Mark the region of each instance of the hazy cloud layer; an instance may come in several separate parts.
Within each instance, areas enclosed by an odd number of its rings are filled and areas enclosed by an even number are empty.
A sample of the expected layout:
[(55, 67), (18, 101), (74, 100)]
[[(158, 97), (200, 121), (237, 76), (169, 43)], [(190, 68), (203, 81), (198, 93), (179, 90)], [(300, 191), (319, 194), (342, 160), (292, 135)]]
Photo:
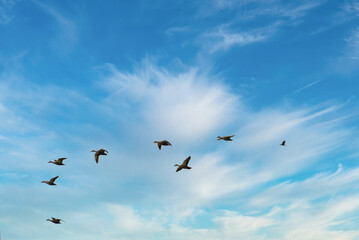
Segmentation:
[[(86, 96), (53, 86), (34, 85), (21, 78), (6, 78), (2, 86), (9, 94), (2, 97), (2, 112), (7, 121), (2, 121), (8, 132), (1, 140), (17, 150), (2, 153), (5, 158), (18, 160), (8, 165), (8, 169), (24, 169), (22, 178), (31, 180), (25, 187), (17, 186), (13, 188), (11, 171), (2, 176), (10, 181), (1, 185), (8, 196), (0, 201), (5, 206), (16, 199), (27, 199), (26, 209), (15, 211), (11, 218), (1, 218), (11, 232), (17, 232), (16, 228), (23, 228), (22, 235), (34, 234), (31, 221), (15, 223), (25, 210), (28, 219), (32, 218), (39, 219), (46, 218), (57, 196), (65, 202), (50, 215), (61, 214), (67, 221), (58, 239), (68, 238), (77, 239), (80, 235), (92, 239), (103, 237), (114, 239), (121, 237), (128, 239), (231, 239), (239, 237), (249, 239), (295, 239), (299, 235), (308, 239), (334, 239), (340, 235), (353, 240), (359, 233), (340, 228), (349, 211), (356, 211), (358, 207), (355, 203), (356, 195), (349, 193), (358, 182), (357, 168), (340, 168), (336, 173), (315, 173), (310, 169), (319, 162), (330, 160), (329, 154), (335, 153), (351, 134), (343, 125), (343, 118), (336, 118), (340, 105), (329, 107), (319, 106), (296, 109), (278, 107), (259, 110), (252, 110), (218, 78), (190, 67), (181, 71), (171, 70), (146, 61), (130, 72), (122, 72), (113, 65), (102, 67), (102, 77), (94, 84), (103, 88), (103, 97), (93, 100)], [(51, 177), (61, 171), (58, 187), (47, 194), (47, 186), (40, 185), (40, 181)], [(110, 155), (101, 159), (97, 167), (89, 150), (103, 146), (110, 151)], [(47, 161), (57, 157), (60, 152), (68, 157), (66, 170), (47, 165)], [(214, 228), (196, 229), (187, 224), (202, 216), (214, 224)], [(88, 113), (75, 120), (83, 124), (76, 124), (76, 137), (71, 139), (73, 124), (68, 124), (67, 118), (80, 109)], [(193, 155), (190, 164), (194, 169), (176, 173), (173, 164), (182, 162), (189, 155)], [(171, 140), (173, 147), (164, 148), (160, 153), (153, 142), (163, 138)], [(302, 181), (289, 182), (284, 179), (306, 171), (313, 175)], [(65, 116), (56, 115), (58, 122), (38, 121), (42, 117), (59, 111), (66, 112)], [(236, 134), (233, 142), (215, 142), (216, 135)], [(70, 201), (87, 202), (78, 210), (64, 206)], [(220, 206), (221, 200), (238, 209), (229, 211)], [(70, 141), (67, 149), (57, 149), (56, 145), (64, 141)], [(218, 205), (214, 214), (208, 215), (206, 208)], [(317, 198), (324, 202), (314, 214), (310, 209), (318, 208)], [(287, 140), (287, 147), (278, 146), (283, 139)], [(102, 118), (114, 118), (105, 124), (101, 123)], [(67, 131), (59, 130), (63, 123), (69, 127)], [(24, 126), (23, 133), (20, 127), (10, 129), (13, 124)], [(30, 118), (26, 117), (30, 109), (34, 114)], [(37, 239), (46, 239), (46, 235), (39, 235)], [(28, 170), (35, 167), (36, 175)], [(330, 230), (333, 224), (337, 226), (337, 230)], [(119, 130), (110, 131), (109, 125)], [(98, 132), (96, 139), (89, 137)], [(62, 98), (55, 96), (61, 91)], [(92, 119), (93, 114), (101, 117)]]

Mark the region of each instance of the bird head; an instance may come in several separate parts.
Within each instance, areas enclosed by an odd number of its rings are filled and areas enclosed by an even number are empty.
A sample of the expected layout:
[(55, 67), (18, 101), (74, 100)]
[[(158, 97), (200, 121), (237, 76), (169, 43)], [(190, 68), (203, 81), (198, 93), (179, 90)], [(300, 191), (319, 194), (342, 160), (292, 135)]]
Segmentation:
[(154, 141), (154, 143), (158, 143), (158, 141)]
[(46, 181), (42, 181), (41, 183), (48, 183)]

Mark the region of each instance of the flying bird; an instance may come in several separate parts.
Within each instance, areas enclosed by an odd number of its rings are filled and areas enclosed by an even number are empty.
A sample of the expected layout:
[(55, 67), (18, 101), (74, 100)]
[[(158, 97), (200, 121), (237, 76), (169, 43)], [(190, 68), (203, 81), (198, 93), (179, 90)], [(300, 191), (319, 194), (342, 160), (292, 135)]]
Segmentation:
[(175, 171), (177, 172), (183, 169), (190, 169), (192, 168), (188, 166), (188, 164), (191, 158), (191, 156), (190, 156), (186, 159), (185, 159), (181, 165), (176, 164), (173, 166), (178, 166), (177, 170)]
[(279, 145), (283, 146), (287, 146), (285, 145), (286, 141), (284, 139), (283, 142)]
[(95, 156), (96, 163), (98, 164), (100, 154), (101, 155), (107, 155), (108, 151), (104, 149), (98, 149), (100, 150), (95, 151), (97, 150), (93, 150), (90, 152), (95, 152), (94, 156)]
[(53, 178), (48, 181), (42, 181), (42, 183), (45, 183), (49, 185), (57, 185), (54, 183), (55, 181), (59, 176), (57, 176)]
[(217, 142), (219, 140), (229, 141), (232, 141), (232, 139), (230, 139), (236, 135), (232, 135), (230, 136), (226, 136), (222, 137), (218, 136), (217, 138)]
[(154, 141), (155, 144), (156, 142), (160, 151), (161, 149), (161, 147), (164, 146), (172, 146), (171, 143), (166, 140), (161, 140), (163, 141)]
[(66, 158), (58, 158), (58, 159), (53, 161), (49, 161), (48, 163), (52, 163), (56, 165), (66, 165), (64, 164), (63, 164), (63, 160), (68, 159)]
[(46, 221), (49, 221), (55, 224), (61, 224), (61, 220), (62, 221), (64, 220), (60, 219), (52, 217), (51, 219), (47, 219)]

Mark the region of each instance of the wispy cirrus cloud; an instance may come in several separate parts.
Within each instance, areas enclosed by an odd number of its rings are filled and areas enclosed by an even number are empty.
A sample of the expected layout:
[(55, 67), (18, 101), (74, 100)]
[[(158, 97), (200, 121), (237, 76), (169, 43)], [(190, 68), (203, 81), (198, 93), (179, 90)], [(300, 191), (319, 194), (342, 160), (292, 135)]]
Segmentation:
[(227, 25), (222, 25), (217, 28), (213, 31), (211, 31), (202, 35), (201, 40), (205, 42), (204, 47), (206, 51), (209, 50), (210, 54), (221, 50), (227, 50), (234, 46), (243, 46), (254, 43), (266, 41), (268, 39), (275, 33), (280, 24), (279, 22), (269, 26), (248, 31), (239, 32), (232, 29)]
[[(8, 183), (1, 182), (7, 197), (0, 199), (0, 204), (11, 206), (7, 212), (2, 208), (1, 216), (7, 216), (14, 207), (11, 203), (22, 204), (22, 199), (26, 199), (26, 207), (20, 211), (12, 211), (10, 218), (4, 217), (0, 219), (5, 224), (13, 239), (19, 238), (18, 230), (23, 228), (21, 236), (35, 236), (39, 239), (47, 239), (54, 229), (44, 221), (50, 215), (61, 215), (68, 223), (64, 224), (59, 239), (97, 239), (101, 238), (112, 239), (229, 239), (295, 239), (298, 232), (308, 239), (323, 236), (332, 239), (342, 233), (347, 239), (354, 240), (357, 233), (345, 229), (340, 223), (338, 231), (329, 229), (350, 212), (357, 210), (355, 191), (351, 194), (348, 189), (358, 183), (357, 169), (320, 174), (312, 170), (320, 162), (326, 161), (351, 136), (345, 125), (345, 120), (335, 115), (341, 105), (290, 108), (280, 107), (269, 107), (265, 109), (250, 109), (242, 97), (232, 92), (219, 75), (194, 67), (184, 67), (180, 70), (164, 67), (146, 59), (131, 71), (122, 71), (110, 63), (97, 69), (101, 74), (95, 85), (97, 95), (90, 97), (69, 89), (27, 83), (24, 79), (4, 78), (7, 82), (1, 89), (8, 94), (2, 95), (3, 116), (16, 116), (20, 122), (16, 123), (31, 129), (30, 133), (21, 135), (22, 140), (12, 142), (20, 156), (16, 164), (8, 164), (14, 169), (27, 169), (27, 163), (37, 167), (23, 175), (29, 184), (14, 188)], [(39, 185), (42, 178), (50, 177), (61, 171), (47, 166), (47, 161), (52, 159), (55, 154), (65, 154), (68, 159), (66, 171), (62, 171), (59, 188), (49, 194)], [(108, 149), (111, 154), (101, 160), (101, 164), (95, 166), (91, 149), (96, 146)], [(323, 208), (312, 201), (317, 198), (311, 191), (327, 186), (332, 191), (325, 191), (318, 197), (327, 199), (338, 193), (346, 195), (326, 200)], [(174, 164), (183, 161), (188, 155), (192, 155), (191, 170), (175, 173)], [(158, 139), (166, 138), (172, 142), (173, 147), (159, 151), (152, 142)], [(233, 142), (217, 142), (215, 138), (228, 132), (236, 135)], [(288, 182), (286, 178), (293, 178), (304, 171), (311, 175), (302, 182), (298, 181)], [(212, 226), (197, 227), (190, 224), (205, 216)], [(53, 139), (32, 138), (32, 134), (46, 137), (46, 133), (53, 133)], [(330, 221), (322, 222), (329, 217), (326, 208), (334, 209), (335, 213)], [(24, 212), (30, 220), (15, 224)], [(3, 158), (10, 159), (14, 157), (7, 151), (2, 151)], [(304, 197), (290, 197), (295, 191), (302, 192)], [(42, 223), (33, 229), (31, 218)], [(287, 141), (287, 147), (278, 146), (284, 137)], [(61, 199), (57, 209), (53, 209), (55, 199)], [(349, 204), (351, 208), (334, 208), (338, 204), (342, 206)], [(59, 148), (55, 146), (64, 141), (68, 143)], [(26, 113), (30, 110), (35, 113), (29, 118)], [(207, 209), (215, 208), (209, 216)], [(51, 121), (50, 116), (55, 116), (57, 121)], [(15, 139), (7, 133), (5, 137)], [(283, 197), (272, 197), (283, 193)], [(76, 118), (79, 111), (84, 113)]]
[[(232, 47), (237, 46), (243, 46), (254, 43), (263, 42), (271, 38), (279, 30), (281, 26), (288, 25), (295, 25), (299, 24), (310, 10), (320, 5), (323, 1), (311, 2), (313, 1), (301, 1), (297, 3), (284, 3), (281, 1), (264, 1), (260, 0), (240, 1), (214, 0), (212, 4), (213, 9), (207, 11), (212, 12), (210, 15), (222, 10), (234, 11), (237, 12), (230, 23), (221, 24), (201, 35), (199, 42), (207, 42), (209, 43), (204, 45), (206, 52), (214, 53), (220, 50), (227, 50)], [(250, 22), (263, 17), (269, 17), (272, 23), (266, 26), (256, 27), (252, 27), (247, 30), (238, 30), (235, 25), (245, 25)]]
[(332, 60), (329, 65), (328, 72), (333, 73), (347, 74), (350, 73), (355, 72), (357, 69), (359, 57), (359, 28), (355, 28), (350, 31), (347, 35), (346, 39), (343, 39), (342, 42), (344, 43), (342, 49), (339, 53), (339, 56)]
[(226, 116), (233, 115), (236, 109), (241, 109), (236, 96), (231, 93), (223, 84), (217, 83), (204, 73), (200, 73), (198, 68), (191, 68), (182, 73), (173, 73), (165, 69), (160, 68), (146, 60), (142, 67), (135, 69), (134, 73), (129, 73), (120, 71), (113, 65), (107, 65), (104, 70), (107, 76), (101, 86), (111, 93), (106, 101), (112, 104), (125, 99), (135, 104), (141, 104), (140, 114), (147, 119), (152, 126), (152, 128), (157, 130), (159, 135), (164, 135), (165, 133), (169, 136), (175, 135), (181, 139), (185, 138), (189, 138), (193, 141), (205, 137), (219, 125), (224, 125), (230, 121)]
[(347, 41), (347, 48), (345, 52), (345, 57), (355, 61), (359, 59), (359, 28), (358, 28), (354, 30), (351, 35), (346, 41)]
[(305, 16), (307, 12), (316, 7), (317, 7), (325, 2), (325, 0), (320, 0), (315, 2), (307, 0), (302, 0), (294, 2), (290, 2), (278, 0), (272, 0), (268, 1), (262, 0), (247, 0), (243, 1), (239, 0), (212, 0), (210, 4), (206, 6), (202, 6), (200, 12), (204, 16), (208, 16), (216, 14), (220, 11), (234, 11), (239, 12), (237, 16), (238, 20), (252, 20), (258, 17), (265, 16), (269, 16), (279, 18), (289, 18), (290, 21), (296, 21)]
[(352, 168), (346, 169), (340, 163), (336, 172), (324, 172), (316, 174), (304, 180), (291, 182), (289, 181), (278, 184), (267, 189), (253, 197), (248, 204), (254, 206), (267, 207), (265, 206), (282, 205), (289, 204), (293, 202), (307, 202), (316, 200), (330, 196), (348, 193), (353, 186), (355, 184), (359, 181), (358, 174), (359, 168)]
[(308, 84), (303, 87), (300, 88), (294, 91), (293, 93), (297, 93), (303, 91), (305, 89), (317, 84), (323, 80), (324, 79), (320, 79), (318, 80), (317, 80)]
[(351, 0), (349, 1), (344, 1), (346, 2), (342, 5), (342, 9), (346, 12), (344, 13), (351, 14), (356, 15), (356, 17), (359, 13), (359, 1), (355, 0)]
[(55, 20), (59, 27), (59, 32), (57, 36), (53, 41), (52, 45), (56, 49), (62, 54), (71, 52), (76, 44), (77, 44), (79, 40), (79, 36), (78, 31), (79, 31), (77, 23), (71, 18), (65, 15), (54, 7), (37, 0), (33, 0), (34, 3), (39, 6), (42, 10), (48, 14)]
[[(237, 135), (237, 140), (226, 147), (226, 151), (232, 154), (236, 153), (241, 154), (241, 158), (230, 164), (226, 161), (226, 154), (222, 151), (198, 155), (198, 160), (192, 163), (198, 170), (187, 178), (188, 184), (173, 186), (180, 191), (186, 191), (186, 196), (191, 195), (192, 205), (197, 201), (202, 203), (210, 199), (215, 199), (232, 192), (245, 190), (252, 186), (300, 172), (319, 161), (327, 153), (332, 151), (348, 137), (348, 131), (337, 127), (342, 120), (330, 121), (318, 120), (338, 110), (340, 106), (324, 108), (303, 109), (294, 111), (279, 109), (268, 109), (257, 112), (247, 111), (245, 107), (236, 108), (243, 105), (239, 97), (235, 97), (222, 85), (203, 84), (212, 80), (190, 68), (187, 73), (174, 73), (147, 62), (140, 69), (136, 69), (133, 73), (122, 72), (110, 65), (110, 71), (101, 85), (110, 93), (109, 97), (106, 102), (117, 105), (119, 101), (123, 106), (125, 98), (129, 102), (134, 102), (138, 108), (138, 112), (144, 120), (141, 124), (147, 125), (159, 135), (166, 135), (185, 143), (180, 143), (184, 149), (190, 149), (191, 144), (198, 146), (212, 144), (208, 138), (217, 136), (212, 131), (218, 132), (223, 125), (231, 126), (232, 132)], [(240, 125), (236, 125), (231, 121), (226, 121), (221, 117), (230, 116), (235, 113), (241, 116)], [(284, 137), (291, 143), (292, 147), (283, 149), (277, 147), (274, 152), (273, 147), (278, 145)], [(260, 153), (254, 150), (259, 148), (263, 149)], [(186, 189), (186, 185), (192, 185), (191, 189)], [(314, 138), (316, 144), (311, 143)], [(197, 109), (196, 104), (201, 104)], [(182, 131), (177, 131), (179, 126)]]
[(18, 1), (19, 0), (1, 0), (0, 3), (0, 24), (6, 24), (12, 21), (12, 19), (15, 17), (12, 13), (11, 15), (11, 10), (15, 5)]

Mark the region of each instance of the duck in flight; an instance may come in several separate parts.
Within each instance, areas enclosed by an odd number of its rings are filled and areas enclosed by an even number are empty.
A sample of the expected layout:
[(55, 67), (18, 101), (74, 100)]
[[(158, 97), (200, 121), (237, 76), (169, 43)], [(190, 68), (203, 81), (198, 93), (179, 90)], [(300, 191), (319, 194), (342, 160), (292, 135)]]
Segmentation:
[(236, 135), (232, 135), (230, 136), (226, 136), (222, 137), (218, 136), (217, 138), (217, 142), (219, 140), (229, 141), (232, 141), (232, 139), (230, 139)]
[(55, 224), (61, 224), (61, 220), (62, 221), (64, 220), (60, 219), (52, 217), (51, 219), (47, 219), (46, 221), (49, 221)]
[(56, 185), (55, 182), (55, 180), (60, 176), (57, 176), (53, 178), (48, 181), (42, 181), (42, 183), (45, 183), (49, 185)]
[(279, 145), (283, 146), (287, 146), (285, 145), (286, 141), (284, 139), (283, 142)]
[(52, 163), (56, 165), (66, 165), (64, 164), (63, 164), (63, 160), (68, 159), (66, 158), (58, 158), (58, 159), (53, 161), (49, 161), (48, 163)]
[(186, 159), (185, 159), (181, 165), (176, 164), (173, 166), (178, 166), (177, 170), (175, 171), (177, 172), (183, 169), (190, 169), (192, 168), (188, 166), (188, 164), (191, 158), (191, 156), (190, 156)]
[(95, 152), (94, 156), (95, 156), (96, 163), (98, 164), (100, 154), (101, 155), (107, 155), (108, 151), (104, 149), (98, 149), (100, 150), (95, 151), (97, 150), (93, 150), (90, 152)]
[(164, 146), (172, 146), (171, 143), (166, 140), (161, 140), (163, 141), (154, 141), (155, 144), (156, 142), (160, 151), (161, 149), (161, 147)]

